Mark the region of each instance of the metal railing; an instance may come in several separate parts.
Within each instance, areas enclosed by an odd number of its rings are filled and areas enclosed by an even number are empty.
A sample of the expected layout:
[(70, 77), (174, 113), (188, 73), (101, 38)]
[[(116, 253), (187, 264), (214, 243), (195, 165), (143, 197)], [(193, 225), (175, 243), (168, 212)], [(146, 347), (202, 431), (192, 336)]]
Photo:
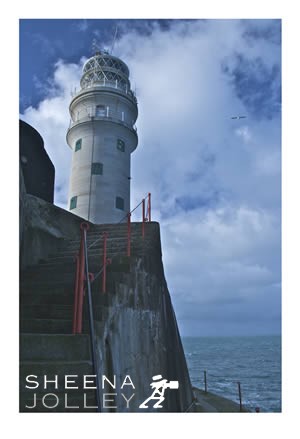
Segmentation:
[[(145, 239), (145, 222), (151, 222), (151, 193), (148, 193), (146, 197), (145, 196), (139, 204), (138, 204), (120, 220), (116, 225), (121, 224), (127, 218), (127, 246), (126, 255), (131, 257), (131, 217), (133, 212), (141, 205), (143, 206), (142, 211), (142, 238)], [(113, 259), (122, 254), (115, 255), (113, 258), (107, 258), (107, 247), (106, 243), (108, 238), (108, 232), (103, 232), (102, 236), (101, 236), (95, 240), (89, 245), (88, 249), (90, 249), (103, 239), (103, 264), (100, 270), (96, 273), (94, 277), (93, 282), (102, 274), (102, 292), (106, 292), (106, 271), (107, 265), (111, 264)], [(145, 215), (145, 205), (147, 199), (147, 210)]]
[(128, 86), (119, 81), (113, 80), (107, 80), (104, 78), (103, 80), (99, 79), (91, 79), (87, 80), (87, 78), (82, 85), (82, 89), (78, 92), (76, 92), (76, 88), (72, 94), (73, 99), (78, 93), (79, 95), (82, 91), (86, 91), (89, 88), (107, 88), (116, 89), (120, 91), (131, 98), (136, 104), (137, 100), (135, 93)]
[(196, 402), (194, 401), (192, 401), (192, 402), (184, 412), (186, 413), (190, 411), (193, 406), (194, 406)]
[(114, 122), (125, 126), (136, 133), (137, 133), (137, 128), (135, 124), (131, 124), (122, 119), (122, 117), (118, 117), (117, 115), (113, 116), (114, 115), (92, 115), (87, 113), (78, 118), (74, 121), (70, 118), (69, 129), (68, 127), (69, 130), (73, 127), (81, 123), (88, 122), (92, 120), (101, 120)]
[(88, 223), (83, 222), (80, 227), (81, 231), (81, 237), (79, 255), (77, 255), (76, 264), (75, 291), (74, 303), (73, 326), (73, 335), (82, 333), (82, 317), (84, 293), (87, 289), (88, 314), (89, 318), (90, 343), (91, 347), (92, 364), (96, 382), (96, 390), (97, 412), (101, 412), (101, 405), (99, 371), (96, 350), (96, 344), (94, 322), (92, 297), (91, 288), (91, 280), (94, 276), (89, 272), (88, 259), (87, 236), (87, 231), (89, 227)]
[[(82, 333), (83, 319), (83, 311), (84, 295), (87, 290), (90, 341), (91, 345), (91, 352), (93, 368), (96, 381), (96, 389), (97, 411), (101, 413), (101, 404), (99, 372), (96, 350), (96, 345), (94, 321), (91, 284), (102, 274), (102, 292), (106, 293), (106, 266), (113, 261), (107, 258), (107, 243), (108, 233), (104, 232), (102, 236), (93, 241), (88, 247), (87, 242), (87, 232), (89, 229), (89, 224), (83, 221), (80, 226), (81, 237), (79, 251), (75, 257), (76, 265), (74, 297), (73, 320), (72, 331), (74, 335)], [(144, 227), (144, 222), (151, 220), (151, 195), (150, 192), (143, 200), (117, 224), (120, 224), (126, 217), (128, 218), (127, 229), (127, 256), (130, 256), (131, 223), (130, 222), (131, 215), (141, 204), (143, 205), (142, 228), (142, 233), (143, 239), (145, 234)], [(88, 250), (101, 240), (103, 238), (103, 261), (102, 266), (99, 271), (95, 274), (89, 272), (88, 254)], [(145, 200), (148, 199), (147, 208), (147, 215), (145, 215)], [(113, 257), (122, 256), (120, 254)]]
[(97, 411), (101, 413), (100, 390), (99, 376), (98, 363), (96, 353), (96, 345), (94, 323), (93, 308), (92, 299), (90, 279), (90, 275), (88, 267), (88, 263), (87, 240), (87, 228), (85, 227), (83, 228), (84, 250), (85, 270), (88, 304), (89, 326), (90, 332), (91, 350), (93, 367), (96, 380), (96, 391)]
[[(210, 373), (209, 376), (211, 378), (213, 378), (222, 382), (226, 381), (228, 383), (233, 384), (233, 383), (237, 384), (238, 403), (239, 407), (239, 411), (242, 412), (246, 410), (248, 411), (248, 408), (245, 407), (243, 403), (242, 396), (241, 381), (237, 381), (232, 377), (233, 378), (228, 377), (224, 377), (216, 375)], [(208, 374), (206, 370), (204, 370), (204, 391), (207, 395), (208, 392)], [(255, 411), (259, 411), (259, 407), (256, 407)], [(215, 383), (216, 385), (216, 380)]]

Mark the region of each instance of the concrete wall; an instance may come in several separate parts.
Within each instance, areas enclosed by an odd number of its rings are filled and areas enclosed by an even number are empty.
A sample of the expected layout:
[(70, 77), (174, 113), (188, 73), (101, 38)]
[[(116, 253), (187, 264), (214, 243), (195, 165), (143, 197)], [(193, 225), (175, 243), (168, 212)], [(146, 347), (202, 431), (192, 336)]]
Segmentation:
[(20, 119), (20, 128), (19, 137), (20, 145), (19, 149), (20, 155), (20, 165), (22, 169), (24, 181), (27, 193), (34, 195), (47, 201), (52, 203), (54, 196), (54, 186), (55, 170), (53, 165), (44, 148), (44, 143), (42, 138), (38, 132), (31, 126)]
[[(136, 388), (125, 387), (123, 392), (128, 400), (134, 392), (130, 407), (130, 412), (184, 412), (191, 406), (193, 399), (192, 388), (175, 316), (166, 282), (163, 273), (161, 259), (156, 260), (157, 252), (149, 251), (147, 257), (132, 259), (129, 273), (116, 277), (112, 272), (109, 279), (114, 285), (109, 297), (104, 324), (98, 324), (99, 373), (104, 374), (111, 379), (116, 375), (117, 390), (121, 385), (127, 372)], [(179, 381), (179, 390), (166, 389), (163, 409), (154, 409), (153, 406), (156, 401), (150, 402), (147, 410), (138, 407), (153, 391), (150, 386), (153, 376), (160, 374), (169, 381)], [(119, 391), (115, 397), (117, 409), (103, 409), (103, 411), (110, 411), (127, 412), (126, 403)], [(114, 392), (107, 385), (103, 392)], [(157, 267), (154, 271), (148, 270), (151, 265)]]
[(67, 211), (49, 203), (37, 197), (31, 195), (22, 190), (20, 193), (20, 263), (21, 269), (37, 264), (42, 259), (47, 259), (48, 256), (57, 252), (64, 243), (66, 239), (71, 239), (77, 237), (82, 218), (79, 217)]
[[(163, 269), (159, 223), (146, 223), (145, 240), (141, 238), (141, 223), (132, 223), (132, 257), (116, 256), (109, 267), (107, 277), (107, 294), (100, 294), (100, 277), (93, 285), (93, 298), (96, 305), (95, 316), (99, 375), (105, 375), (112, 381), (115, 374), (117, 387), (119, 389), (125, 377), (129, 375), (136, 389), (125, 387), (122, 392), (129, 398), (134, 393), (130, 409), (126, 409), (126, 403), (119, 390), (114, 398), (118, 409), (106, 409), (102, 411), (135, 412), (144, 412), (139, 406), (152, 392), (150, 386), (153, 376), (160, 374), (166, 379), (180, 382), (178, 390), (166, 389), (164, 407), (157, 411), (174, 412), (184, 412), (191, 406), (193, 399), (192, 388), (174, 312)], [(25, 220), (23, 238), (22, 266), (29, 266), (38, 262), (40, 258), (46, 259), (49, 253), (63, 252), (72, 245), (74, 249), (78, 247), (80, 218), (66, 211), (27, 194), (24, 205), (25, 212), (21, 215)], [(90, 224), (90, 233), (101, 235), (105, 229), (109, 232), (108, 251), (113, 251), (111, 245), (118, 254), (126, 255), (126, 239), (116, 240), (115, 236), (123, 236), (127, 224), (98, 226)], [(100, 254), (90, 258), (96, 262), (99, 266)], [(110, 388), (104, 388), (105, 393), (115, 392)], [(146, 412), (156, 411), (151, 404)], [(91, 271), (95, 272), (90, 260)], [(77, 240), (75, 247), (71, 240)], [(70, 287), (71, 295), (74, 287)]]

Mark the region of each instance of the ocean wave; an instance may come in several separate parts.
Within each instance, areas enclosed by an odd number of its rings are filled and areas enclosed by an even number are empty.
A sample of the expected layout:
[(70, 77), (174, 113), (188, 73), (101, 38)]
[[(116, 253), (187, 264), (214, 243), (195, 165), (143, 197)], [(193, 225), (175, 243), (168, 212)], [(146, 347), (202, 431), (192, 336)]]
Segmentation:
[(204, 343), (202, 338), (183, 339), (183, 344), (192, 383), (196, 386), (202, 388), (204, 387), (204, 370), (206, 371), (209, 391), (231, 399), (237, 401), (238, 399), (237, 381), (241, 381), (241, 389), (244, 404), (254, 409), (258, 406), (265, 412), (281, 412), (281, 342), (280, 337), (247, 337), (245, 343), (241, 343), (241, 337), (206, 338)]

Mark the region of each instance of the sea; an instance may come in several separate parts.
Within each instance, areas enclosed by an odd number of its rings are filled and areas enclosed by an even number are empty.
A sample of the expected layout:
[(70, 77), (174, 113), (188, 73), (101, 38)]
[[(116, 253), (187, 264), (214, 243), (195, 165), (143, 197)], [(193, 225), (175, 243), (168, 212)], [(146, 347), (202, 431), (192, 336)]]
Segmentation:
[(206, 371), (207, 391), (239, 403), (239, 397), (238, 382), (240, 382), (241, 396), (244, 407), (254, 413), (257, 409), (261, 412), (281, 412), (281, 336), (255, 336), (227, 337), (182, 337), (182, 340), (192, 385), (204, 391), (204, 376)]

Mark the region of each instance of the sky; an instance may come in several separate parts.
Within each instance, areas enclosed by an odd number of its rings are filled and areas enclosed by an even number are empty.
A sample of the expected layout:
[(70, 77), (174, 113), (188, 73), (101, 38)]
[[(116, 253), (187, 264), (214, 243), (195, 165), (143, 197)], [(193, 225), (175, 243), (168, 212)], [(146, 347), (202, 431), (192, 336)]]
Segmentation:
[[(137, 150), (132, 154), (131, 207), (135, 206), (149, 191), (152, 195), (152, 219), (160, 222), (165, 273), (181, 334), (187, 336), (280, 334), (281, 328), (281, 21), (264, 19), (250, 20), (108, 20), (22, 19), (20, 23), (20, 117), (38, 130), (44, 139), (46, 149), (56, 169), (55, 204), (66, 209), (71, 157), (71, 152), (65, 140), (70, 119), (68, 109), (72, 92), (78, 91), (83, 62), (92, 55), (95, 47), (111, 49), (117, 24), (118, 28), (113, 54), (125, 61), (129, 68), (132, 87), (137, 94), (139, 113), (137, 124), (139, 142)], [(238, 115), (247, 116), (242, 119), (231, 119)]]

